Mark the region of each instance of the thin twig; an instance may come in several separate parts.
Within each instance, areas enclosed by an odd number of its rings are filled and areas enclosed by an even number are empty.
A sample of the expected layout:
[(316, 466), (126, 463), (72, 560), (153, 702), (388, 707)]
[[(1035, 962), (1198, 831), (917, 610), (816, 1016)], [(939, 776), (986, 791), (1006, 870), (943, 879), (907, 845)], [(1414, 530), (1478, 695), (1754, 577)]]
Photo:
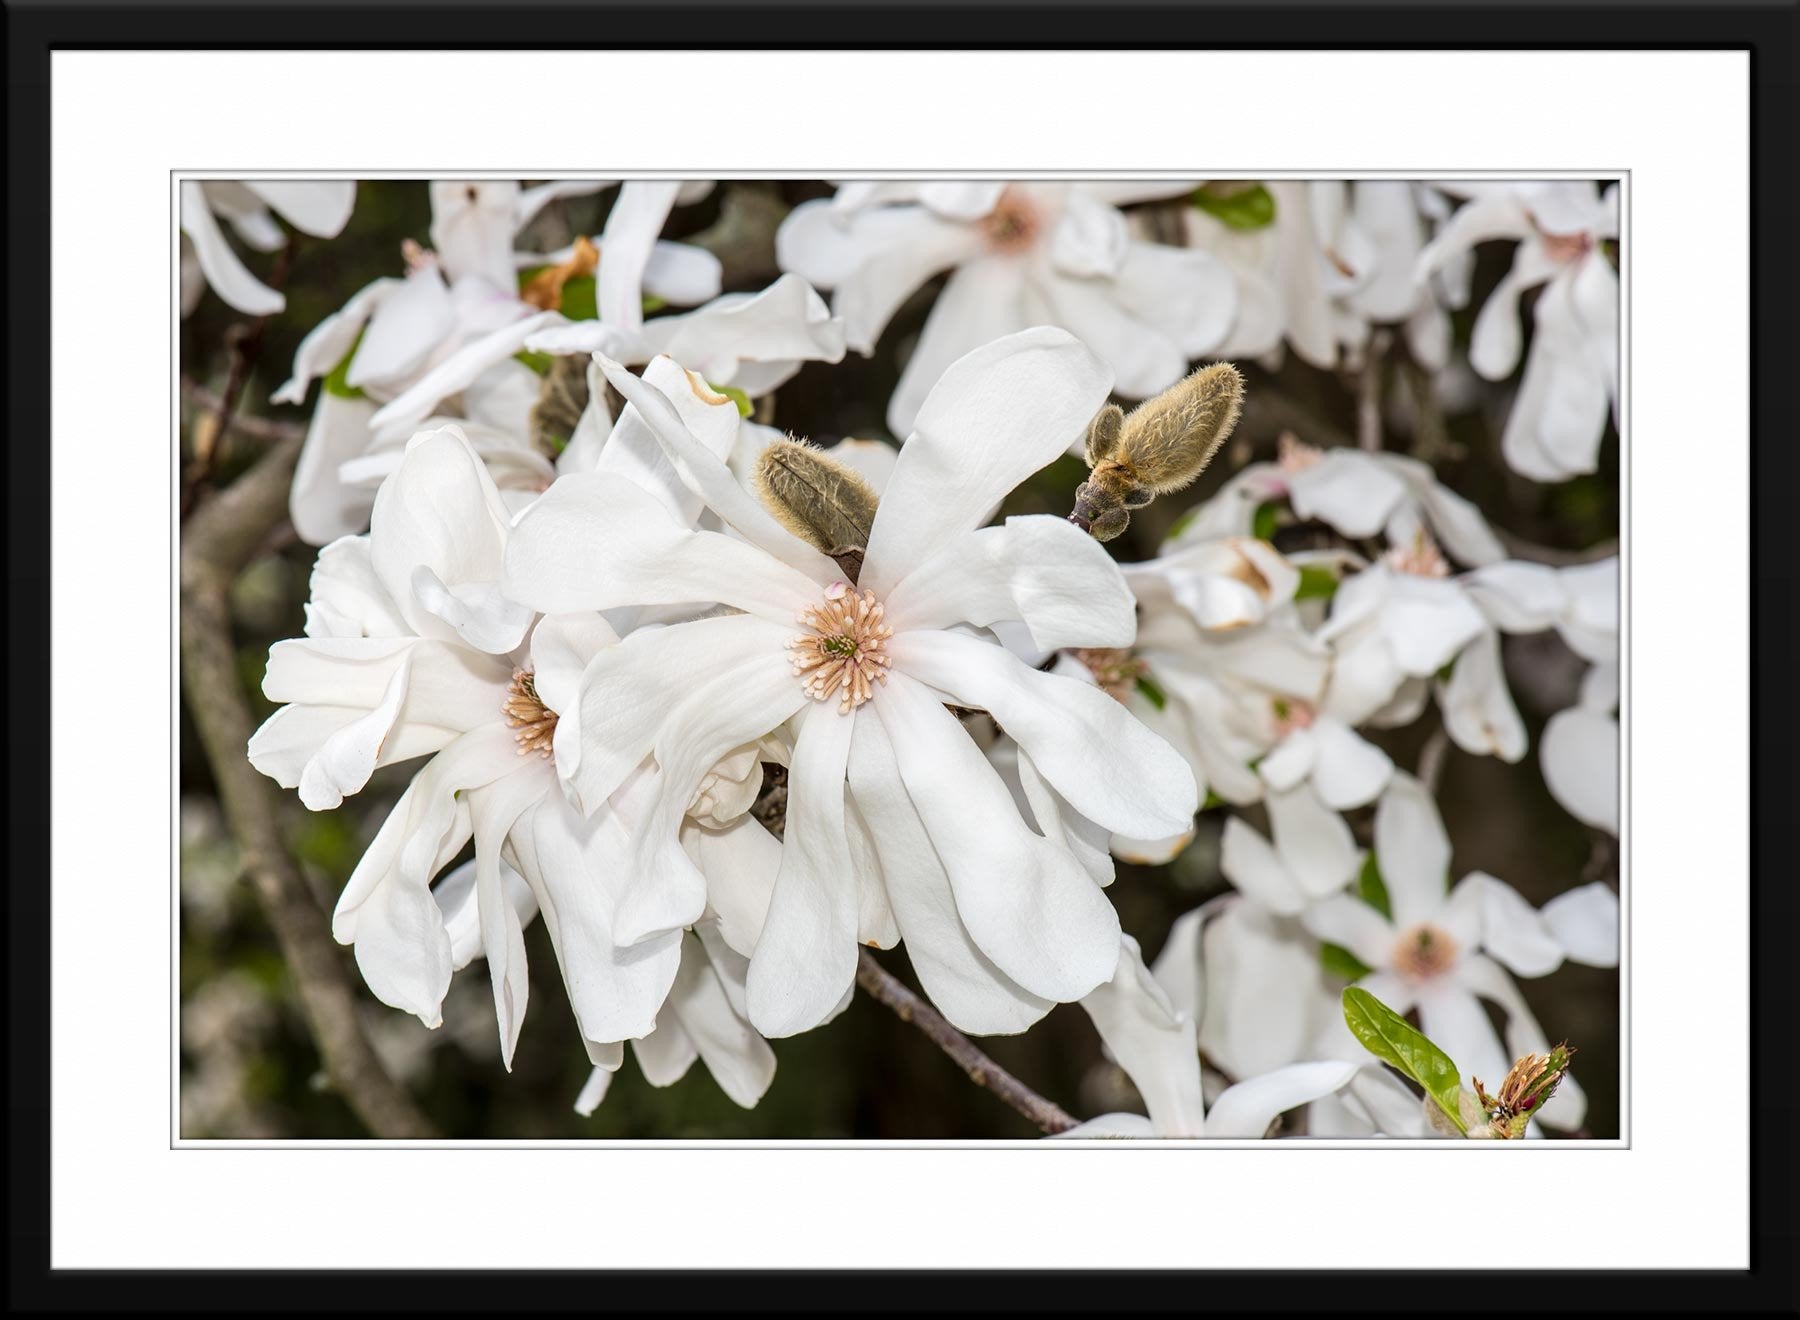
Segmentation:
[[(249, 438), (271, 444), (302, 439), (306, 429), (297, 423), (247, 414), (235, 414), (230, 418), (229, 429)], [(180, 382), (181, 394), (193, 407), (216, 416), (222, 414), (224, 406), (221, 396), (189, 377), (183, 376)]]
[(863, 990), (923, 1033), (964, 1070), (972, 1082), (988, 1090), (1048, 1134), (1057, 1134), (1077, 1127), (1077, 1121), (1057, 1105), (1034, 1092), (992, 1060), (944, 1018), (882, 967), (866, 949), (860, 951), (856, 980)]
[(283, 515), (301, 440), (291, 436), (278, 441), (251, 470), (226, 489), (200, 503), (183, 530), (181, 554), (181, 669), (190, 712), (206, 753), (230, 829), (240, 849), (242, 865), (279, 944), (326, 1071), (340, 1093), (373, 1135), (385, 1138), (425, 1138), (435, 1135), (431, 1124), (380, 1062), (357, 1020), (358, 995), (323, 914), (283, 844), (277, 825), (280, 804), (273, 784), (249, 764), (245, 749), (254, 724), (238, 675), (227, 598), (233, 579)]
[(1381, 411), (1382, 374), (1385, 355), (1390, 339), (1386, 331), (1377, 331), (1366, 349), (1357, 387), (1357, 439), (1361, 450), (1374, 452), (1383, 449), (1383, 431)]
[(1573, 566), (1592, 563), (1615, 556), (1620, 552), (1617, 538), (1609, 538), (1592, 546), (1577, 550), (1564, 550), (1539, 544), (1496, 526), (1495, 532), (1510, 558), (1554, 566)]
[(1440, 782), (1450, 744), (1447, 728), (1440, 724), (1428, 738), (1420, 753), (1417, 769), (1417, 778), (1428, 794), (1435, 796)]

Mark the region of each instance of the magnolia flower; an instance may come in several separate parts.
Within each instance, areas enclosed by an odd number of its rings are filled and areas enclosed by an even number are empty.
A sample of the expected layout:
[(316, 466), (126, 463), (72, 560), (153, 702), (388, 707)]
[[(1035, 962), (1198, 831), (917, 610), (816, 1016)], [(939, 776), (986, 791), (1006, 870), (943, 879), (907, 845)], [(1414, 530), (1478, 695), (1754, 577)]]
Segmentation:
[(1237, 297), (1229, 273), (1207, 254), (1135, 240), (1118, 205), (1184, 194), (1192, 185), (1166, 182), (1108, 183), (889, 183), (844, 185), (833, 199), (805, 203), (791, 212), (776, 236), (780, 265), (833, 292), (833, 311), (844, 320), (848, 347), (868, 355), (896, 310), (918, 289), (942, 271), (954, 271), (928, 318), (889, 404), (888, 425), (897, 437), (912, 432), (922, 404), (948, 366), (987, 341), (1039, 323), (1071, 329), (1111, 367), (1116, 392), (1130, 399), (1148, 398), (1178, 382), (1192, 360), (1212, 353), (1232, 324)]
[(806, 281), (785, 275), (759, 294), (726, 293), (689, 313), (658, 317), (631, 327), (595, 320), (573, 321), (553, 310), (540, 311), (473, 341), (433, 369), (369, 419), (378, 435), (395, 435), (418, 425), (447, 397), (466, 389), (522, 351), (549, 355), (600, 354), (633, 366), (666, 355), (698, 372), (714, 386), (734, 388), (753, 398), (765, 395), (792, 377), (806, 361), (841, 361), (844, 349), (843, 328)]
[(1618, 716), (1619, 672), (1616, 664), (1596, 664), (1583, 679), (1577, 704), (1552, 716), (1546, 725), (1540, 747), (1540, 763), (1547, 787), (1555, 799), (1578, 820), (1618, 836), (1620, 820), (1620, 753)]
[[(1299, 916), (1311, 934), (1347, 949), (1373, 971), (1357, 982), (1399, 1014), (1417, 1007), (1423, 1032), (1469, 1074), (1487, 1079), (1505, 1074), (1516, 1056), (1547, 1050), (1547, 1040), (1506, 969), (1524, 977), (1545, 976), (1567, 959), (1593, 966), (1617, 966), (1619, 949), (1617, 897), (1603, 884), (1591, 884), (1565, 893), (1535, 912), (1511, 886), (1481, 872), (1472, 873), (1447, 891), (1451, 847), (1435, 805), (1418, 781), (1397, 772), (1376, 810), (1375, 852), (1393, 915), (1344, 893), (1305, 907)], [(1571, 1078), (1540, 1117), (1554, 1127), (1578, 1127), (1586, 1101)], [(1481, 1004), (1482, 999), (1498, 1005), (1508, 1018), (1504, 1049)], [(1339, 1023), (1340, 1044), (1351, 1039)]]
[(1312, 1101), (1346, 1084), (1360, 1070), (1357, 1063), (1330, 1060), (1285, 1066), (1227, 1087), (1209, 1107), (1204, 1103), (1193, 1016), (1183, 1012), (1145, 966), (1136, 942), (1124, 935), (1115, 976), (1082, 1000), (1109, 1054), (1130, 1077), (1145, 1101), (1149, 1116), (1109, 1113), (1059, 1135), (1066, 1138), (1145, 1137), (1261, 1138), (1279, 1114)]
[(1560, 481), (1594, 470), (1609, 413), (1617, 404), (1619, 357), (1618, 278), (1602, 244), (1619, 237), (1619, 200), (1617, 183), (1601, 194), (1588, 182), (1470, 183), (1451, 189), (1469, 198), (1419, 256), (1416, 269), (1420, 280), (1482, 241), (1518, 239), (1511, 266), (1477, 316), (1470, 348), (1470, 363), (1486, 380), (1505, 380), (1518, 365), (1522, 342), (1519, 299), (1527, 289), (1544, 285), (1534, 308), (1534, 333), (1523, 376), (1502, 436), (1503, 453), (1512, 469), (1537, 481)]
[(1226, 357), (1273, 358), (1285, 342), (1305, 361), (1328, 370), (1364, 349), (1373, 323), (1403, 323), (1415, 357), (1430, 369), (1442, 368), (1449, 354), (1449, 318), (1429, 287), (1414, 284), (1413, 267), (1426, 239), (1419, 187), (1405, 182), (1320, 180), (1238, 185), (1222, 181), (1209, 185), (1209, 191), (1261, 186), (1274, 212), (1266, 225), (1237, 228), (1196, 205), (1183, 212), (1188, 244), (1211, 253), (1231, 270), (1239, 290), (1238, 312), (1228, 338), (1212, 351)]
[[(485, 341), (521, 322), (549, 315), (539, 304), (560, 300), (562, 285), (543, 294), (521, 289), (518, 266), (570, 259), (517, 256), (514, 239), (548, 201), (605, 187), (600, 181), (564, 181), (525, 190), (512, 181), (439, 181), (431, 184), (431, 250), (408, 245), (406, 278), (383, 277), (366, 286), (310, 332), (297, 349), (290, 379), (271, 396), (275, 401), (301, 404), (313, 379), (325, 378), (293, 482), (289, 511), (297, 531), (309, 543), (320, 544), (364, 527), (373, 489), (407, 439), (453, 394), (468, 431), (484, 453), (525, 448), (525, 419), (539, 392), (539, 377), (510, 352), (485, 359), (399, 426), (380, 430), (381, 402), (406, 396), (472, 342)], [(674, 184), (624, 184), (601, 237), (608, 259), (590, 245), (588, 269), (604, 302), (628, 301), (641, 316), (641, 290), (675, 303), (701, 303), (719, 292), (719, 265), (709, 253), (656, 239), (674, 195)], [(380, 464), (355, 466), (373, 450), (383, 459)]]
[(285, 296), (259, 282), (240, 261), (219, 226), (218, 217), (223, 217), (246, 245), (259, 252), (276, 252), (289, 241), (270, 214), (271, 209), (295, 228), (314, 237), (335, 237), (348, 221), (356, 199), (354, 181), (268, 180), (252, 181), (184, 181), (179, 185), (183, 317), (192, 311), (203, 286), (210, 286), (227, 304), (247, 315), (266, 316), (285, 310)]
[[(1058, 658), (1055, 670), (1092, 680), (1184, 755), (1201, 791), (1240, 805), (1259, 800), (1263, 785), (1252, 765), (1281, 737), (1279, 712), (1317, 697), (1326, 677), (1328, 653), (1300, 630), (1287, 607), (1299, 579), (1296, 570), (1266, 542), (1240, 537), (1186, 547), (1153, 561), (1121, 567), (1141, 607), (1137, 642), (1131, 648), (1083, 648)], [(1112, 850), (1124, 859), (1149, 865), (1169, 860), (1192, 839), (1191, 828), (1168, 840), (1113, 838)]]
[[(618, 637), (598, 614), (537, 617), (496, 590), (511, 518), (479, 457), (458, 431), (449, 428), (419, 435), (376, 498), (369, 535), (338, 540), (320, 552), (304, 637), (272, 647), (263, 691), (284, 706), (258, 730), (248, 746), (251, 763), (321, 811), (361, 789), (378, 766), (427, 757), (350, 877), (332, 920), (335, 937), (354, 946), (359, 969), (377, 997), (435, 1027), (452, 972), (482, 953), (492, 977), (503, 1055), (509, 1067), (528, 999), (522, 923), (542, 912), (581, 1031), (596, 1064), (616, 1063), (619, 1041), (651, 1033), (682, 959), (680, 930), (661, 932), (625, 948), (614, 940), (616, 893), (649, 783), (620, 784), (610, 803), (583, 815), (561, 790), (556, 758), (563, 744), (579, 736), (574, 694), (585, 665)], [(432, 889), (432, 880), (473, 837), (474, 867)], [(503, 863), (523, 879), (509, 887)]]
[[(706, 908), (710, 887), (677, 842), (679, 821), (706, 770), (732, 751), (784, 729), (790, 733), (785, 844), (747, 976), (748, 1017), (765, 1036), (786, 1036), (819, 1024), (851, 992), (858, 940), (886, 947), (903, 937), (925, 991), (965, 1031), (1014, 1032), (1114, 976), (1119, 950), (1119, 922), (1098, 881), (1056, 837), (1058, 813), (1067, 809), (1114, 831), (1155, 838), (1185, 829), (1197, 806), (1193, 780), (1179, 756), (1095, 687), (1029, 668), (982, 630), (999, 620), (1020, 620), (1041, 647), (1130, 645), (1134, 631), (1132, 597), (1106, 551), (1063, 519), (1042, 515), (977, 526), (1012, 487), (1058, 455), (1108, 396), (1107, 368), (1064, 331), (1042, 328), (1010, 336), (969, 355), (944, 374), (897, 459), (874, 521), (859, 579), (782, 527), (695, 436), (664, 392), (607, 361), (606, 377), (644, 415), (674, 468), (733, 534), (688, 529), (629, 483), (567, 476), (522, 516), (506, 558), (507, 594), (553, 612), (716, 601), (733, 612), (636, 632), (595, 659), (582, 680), (580, 761), (570, 780), (584, 802), (603, 802), (650, 758), (655, 788), (614, 928), (625, 943), (685, 926)], [(989, 713), (1019, 744), (1037, 818), (1030, 824), (946, 702)], [(732, 901), (715, 884), (712, 903)]]
[(1240, 471), (1178, 528), (1171, 541), (1176, 546), (1251, 532), (1258, 507), (1285, 498), (1297, 519), (1322, 521), (1353, 541), (1382, 535), (1390, 546), (1406, 547), (1425, 529), (1455, 561), (1476, 567), (1502, 560), (1506, 553), (1476, 506), (1440, 483), (1428, 464), (1397, 454), (1346, 448), (1319, 449), (1283, 435), (1278, 462), (1253, 464)]

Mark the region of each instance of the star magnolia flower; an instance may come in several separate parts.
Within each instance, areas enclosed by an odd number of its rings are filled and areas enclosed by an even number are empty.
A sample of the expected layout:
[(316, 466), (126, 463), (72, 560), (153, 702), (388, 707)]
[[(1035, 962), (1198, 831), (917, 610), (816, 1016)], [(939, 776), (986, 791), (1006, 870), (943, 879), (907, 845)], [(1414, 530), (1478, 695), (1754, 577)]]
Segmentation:
[[(1535, 912), (1513, 888), (1486, 874), (1473, 872), (1446, 893), (1451, 847), (1433, 801), (1417, 781), (1397, 772), (1376, 813), (1375, 853), (1391, 904), (1391, 918), (1357, 898), (1342, 893), (1304, 908), (1300, 920), (1317, 937), (1341, 945), (1374, 971), (1358, 983), (1399, 1013), (1417, 1007), (1424, 1034), (1441, 1047), (1467, 1076), (1503, 1076), (1516, 1056), (1547, 1050), (1547, 1040), (1505, 967), (1522, 977), (1545, 976), (1567, 960), (1603, 967), (1618, 965), (1618, 908), (1616, 896), (1604, 884), (1591, 884), (1565, 893)], [(1586, 1101), (1571, 1077), (1540, 1117), (1553, 1127), (1579, 1127)], [(1508, 1017), (1504, 1049), (1480, 1002), (1495, 1002)], [(1354, 1042), (1340, 1022), (1332, 1032), (1340, 1047)]]
[(760, 294), (726, 293), (689, 313), (654, 318), (632, 327), (601, 321), (572, 321), (555, 311), (543, 311), (503, 327), (472, 342), (433, 369), (370, 419), (379, 436), (403, 432), (420, 423), (443, 399), (466, 389), (522, 351), (558, 356), (597, 353), (631, 365), (642, 365), (663, 354), (694, 368), (715, 386), (728, 386), (758, 398), (786, 382), (808, 361), (841, 361), (844, 349), (842, 326), (808, 284), (796, 276), (783, 276)]
[[(362, 788), (375, 768), (428, 755), (346, 884), (332, 921), (335, 937), (353, 946), (362, 975), (378, 998), (436, 1027), (451, 974), (479, 952), (489, 961), (504, 1059), (510, 1064), (529, 993), (521, 924), (537, 910), (544, 915), (582, 1035), (596, 1064), (616, 1066), (620, 1041), (650, 1033), (682, 960), (680, 930), (662, 931), (626, 949), (614, 941), (613, 903), (649, 783), (620, 784), (612, 800), (583, 815), (561, 790), (557, 765), (564, 745), (579, 738), (575, 691), (583, 668), (618, 636), (598, 614), (537, 617), (496, 590), (511, 518), (479, 458), (460, 433), (449, 429), (416, 436), (399, 468), (377, 494), (369, 535), (338, 540), (320, 552), (304, 637), (272, 647), (263, 691), (282, 706), (250, 740), (249, 759), (317, 811)], [(472, 837), (476, 862), (465, 891), (447, 881), (434, 896), (431, 882)], [(502, 858), (524, 878), (525, 896), (507, 894)]]
[(1608, 417), (1618, 398), (1618, 277), (1601, 244), (1619, 237), (1619, 201), (1616, 183), (1599, 195), (1591, 182), (1465, 184), (1454, 190), (1469, 197), (1417, 259), (1419, 280), (1482, 241), (1507, 238), (1519, 240), (1511, 266), (1477, 315), (1470, 348), (1470, 363), (1486, 380), (1504, 380), (1517, 368), (1523, 342), (1518, 300), (1527, 289), (1544, 284), (1534, 310), (1534, 333), (1523, 376), (1502, 436), (1503, 453), (1512, 469), (1537, 481), (1560, 481), (1595, 470)]
[[(1554, 627), (1571, 650), (1594, 665), (1583, 682), (1577, 706), (1553, 716), (1545, 731), (1539, 755), (1551, 794), (1583, 822), (1618, 834), (1619, 804), (1618, 723), (1613, 713), (1618, 703), (1620, 566), (1616, 555), (1591, 563), (1558, 568), (1516, 561), (1495, 564), (1470, 573), (1464, 580), (1469, 595), (1497, 629), (1510, 633), (1532, 633)], [(1473, 646), (1458, 663), (1451, 688), (1475, 651)], [(1477, 658), (1478, 665), (1498, 667), (1497, 648), (1489, 658)], [(1521, 727), (1514, 743), (1521, 755), (1525, 741)], [(1445, 703), (1447, 717), (1454, 705)]]
[(1433, 370), (1443, 366), (1449, 354), (1449, 318), (1429, 286), (1415, 284), (1412, 270), (1425, 242), (1425, 221), (1416, 187), (1403, 181), (1271, 181), (1263, 184), (1275, 204), (1272, 222), (1254, 229), (1235, 229), (1197, 206), (1184, 213), (1188, 243), (1215, 255), (1233, 271), (1240, 293), (1239, 310), (1229, 337), (1213, 351), (1223, 357), (1272, 358), (1285, 342), (1306, 362), (1329, 370), (1364, 349), (1373, 323), (1402, 323), (1415, 358)]
[(223, 216), (245, 244), (262, 253), (281, 249), (288, 241), (270, 214), (271, 209), (300, 231), (319, 238), (335, 237), (347, 223), (355, 202), (354, 181), (261, 180), (257, 181), (185, 181), (179, 189), (183, 297), (181, 315), (186, 316), (197, 302), (201, 285), (210, 286), (228, 305), (248, 315), (266, 316), (285, 310), (285, 296), (259, 282), (243, 265), (220, 230), (217, 218)]
[(1136, 941), (1124, 935), (1115, 976), (1082, 1000), (1111, 1058), (1127, 1073), (1145, 1101), (1148, 1117), (1132, 1114), (1104, 1114), (1060, 1135), (1067, 1138), (1146, 1137), (1262, 1138), (1277, 1115), (1323, 1096), (1346, 1084), (1360, 1070), (1357, 1063), (1331, 1060), (1290, 1065), (1230, 1086), (1208, 1107), (1204, 1102), (1194, 1019), (1178, 1007), (1144, 963)]
[[(409, 246), (406, 278), (376, 279), (310, 332), (296, 351), (291, 378), (271, 396), (276, 402), (302, 403), (311, 382), (343, 367), (342, 380), (322, 388), (293, 482), (289, 511), (300, 538), (317, 545), (364, 528), (371, 497), (369, 468), (354, 469), (348, 481), (342, 468), (385, 446), (386, 463), (433, 411), (431, 405), (410, 416), (405, 424), (378, 434), (379, 404), (403, 396), (459, 355), (460, 348), (546, 314), (520, 294), (518, 264), (540, 264), (551, 258), (514, 254), (515, 236), (554, 198), (596, 192), (603, 181), (560, 181), (525, 190), (512, 181), (442, 181), (431, 183), (431, 251)], [(608, 255), (595, 272), (597, 298), (607, 305), (627, 300), (640, 317), (642, 290), (676, 303), (699, 303), (719, 293), (719, 264), (711, 255), (690, 246), (658, 242), (657, 235), (675, 196), (675, 184), (628, 183), (622, 187), (600, 239)], [(527, 366), (511, 359), (516, 347), (430, 397), (433, 406), (456, 394), (472, 435), (524, 436), (526, 415), (537, 399), (540, 379)], [(489, 440), (479, 444), (485, 452), (504, 447)]]
[(1129, 645), (1135, 628), (1131, 595), (1106, 551), (1062, 519), (1041, 515), (976, 526), (1011, 488), (1061, 453), (1109, 394), (1106, 367), (1065, 332), (1041, 327), (987, 345), (946, 371), (896, 462), (872, 529), (859, 580), (784, 529), (699, 442), (662, 392), (609, 361), (606, 376), (652, 426), (672, 465), (735, 535), (688, 529), (628, 483), (566, 477), (523, 516), (507, 552), (507, 594), (552, 611), (715, 601), (737, 612), (636, 632), (595, 660), (582, 681), (580, 762), (572, 778), (584, 801), (602, 801), (651, 757), (657, 786), (628, 887), (614, 910), (620, 939), (651, 938), (692, 921), (708, 903), (707, 881), (677, 845), (677, 825), (704, 771), (726, 754), (786, 726), (792, 730), (784, 846), (747, 979), (749, 1018), (765, 1036), (786, 1036), (819, 1024), (851, 991), (858, 939), (884, 946), (904, 938), (922, 985), (950, 1020), (970, 1032), (1015, 1032), (1113, 976), (1119, 952), (1119, 922), (1096, 880), (1069, 850), (1027, 826), (995, 771), (944, 703), (986, 711), (1017, 740), (1036, 774), (1081, 815), (1109, 829), (1155, 838), (1186, 828), (1197, 804), (1192, 778), (1179, 756), (1093, 686), (1031, 669), (979, 630), (999, 620), (1021, 620), (1041, 647)]
[(1286, 499), (1298, 519), (1322, 521), (1347, 537), (1358, 540), (1382, 535), (1393, 547), (1409, 545), (1424, 528), (1456, 562), (1476, 566), (1503, 560), (1505, 551), (1476, 506), (1441, 484), (1429, 465), (1402, 455), (1345, 448), (1320, 449), (1284, 435), (1278, 462), (1253, 464), (1240, 471), (1178, 528), (1170, 543), (1176, 546), (1251, 532), (1257, 508), (1267, 502)]
[(805, 203), (793, 211), (776, 235), (780, 265), (833, 292), (833, 311), (845, 321), (847, 346), (867, 355), (900, 305), (931, 278), (947, 269), (955, 272), (939, 295), (890, 401), (887, 423), (896, 437), (911, 432), (923, 402), (948, 366), (988, 340), (1037, 324), (1058, 325), (1075, 333), (1109, 364), (1120, 396), (1147, 399), (1179, 381), (1192, 360), (1211, 354), (1232, 324), (1237, 297), (1229, 272), (1206, 254), (1131, 238), (1120, 205), (1184, 194), (1191, 183), (906, 183), (846, 184), (833, 199)]
[[(1271, 545), (1248, 538), (1225, 538), (1122, 569), (1140, 604), (1138, 640), (1131, 648), (1083, 648), (1057, 658), (1054, 669), (1094, 682), (1184, 755), (1202, 793), (1210, 791), (1226, 801), (1245, 805), (1262, 797), (1262, 784), (1252, 766), (1280, 738), (1276, 709), (1317, 697), (1325, 679), (1329, 654), (1300, 630), (1289, 605), (1299, 574)], [(1110, 841), (1114, 855), (1139, 864), (1158, 864), (1178, 854), (1192, 838), (1192, 826), (1173, 838), (1152, 840), (1115, 837)]]

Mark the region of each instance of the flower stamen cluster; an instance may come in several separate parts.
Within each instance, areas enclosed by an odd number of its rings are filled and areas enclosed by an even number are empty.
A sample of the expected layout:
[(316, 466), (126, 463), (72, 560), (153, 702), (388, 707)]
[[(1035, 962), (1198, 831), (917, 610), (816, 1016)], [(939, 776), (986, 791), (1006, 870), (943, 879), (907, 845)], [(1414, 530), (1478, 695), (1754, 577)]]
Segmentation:
[(811, 631), (787, 643), (794, 674), (803, 678), (803, 688), (813, 700), (824, 701), (843, 690), (838, 711), (847, 714), (872, 698), (874, 682), (886, 683), (891, 662), (885, 645), (894, 630), (884, 622), (884, 607), (871, 591), (858, 592), (840, 580), (825, 590), (825, 603), (802, 610), (798, 621)]
[(537, 693), (534, 671), (522, 668), (514, 672), (508, 693), (501, 707), (509, 726), (517, 731), (518, 755), (525, 756), (534, 752), (547, 759), (553, 755), (553, 740), (558, 721), (558, 715), (546, 707)]

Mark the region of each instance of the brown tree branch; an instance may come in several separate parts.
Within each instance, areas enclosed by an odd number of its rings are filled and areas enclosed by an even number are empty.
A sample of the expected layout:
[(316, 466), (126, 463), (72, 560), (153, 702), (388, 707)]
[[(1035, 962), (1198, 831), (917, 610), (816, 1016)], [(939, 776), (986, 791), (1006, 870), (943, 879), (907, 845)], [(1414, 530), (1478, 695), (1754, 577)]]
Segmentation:
[[(233, 413), (226, 427), (248, 438), (271, 444), (304, 438), (305, 428), (299, 424), (285, 420), (264, 418), (253, 415)], [(182, 396), (196, 409), (216, 415), (224, 413), (224, 401), (219, 395), (189, 377), (183, 376), (180, 382)]]
[(963, 1069), (972, 1082), (990, 1091), (1046, 1133), (1054, 1135), (1074, 1128), (1078, 1122), (1060, 1107), (1031, 1090), (987, 1056), (937, 1012), (881, 966), (867, 949), (860, 950), (856, 981), (866, 993), (918, 1029)]
[(283, 515), (301, 440), (296, 435), (280, 439), (245, 476), (198, 505), (182, 532), (180, 642), (182, 676), (188, 704), (249, 880), (276, 937), (325, 1068), (339, 1092), (374, 1136), (386, 1138), (428, 1138), (436, 1133), (406, 1091), (388, 1075), (357, 1021), (358, 994), (324, 916), (285, 848), (276, 824), (280, 805), (274, 784), (250, 766), (245, 751), (254, 723), (238, 674), (227, 599), (233, 579)]

